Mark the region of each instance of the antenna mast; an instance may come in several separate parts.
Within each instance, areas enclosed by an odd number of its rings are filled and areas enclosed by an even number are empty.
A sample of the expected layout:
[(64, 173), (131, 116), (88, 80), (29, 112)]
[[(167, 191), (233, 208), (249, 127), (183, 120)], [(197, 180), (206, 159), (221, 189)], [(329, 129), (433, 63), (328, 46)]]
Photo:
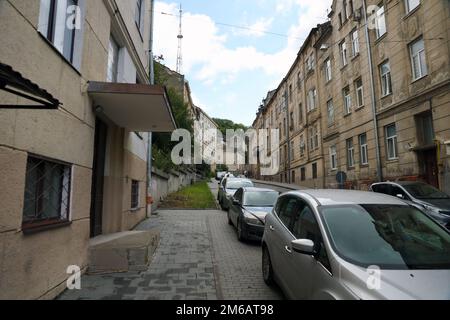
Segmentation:
[(177, 60), (177, 64), (176, 71), (181, 74), (182, 70), (182, 46), (182, 41), (183, 37), (182, 30), (182, 15), (183, 13), (181, 3), (179, 13), (180, 13), (179, 18), (179, 33), (177, 37), (178, 39), (178, 47)]

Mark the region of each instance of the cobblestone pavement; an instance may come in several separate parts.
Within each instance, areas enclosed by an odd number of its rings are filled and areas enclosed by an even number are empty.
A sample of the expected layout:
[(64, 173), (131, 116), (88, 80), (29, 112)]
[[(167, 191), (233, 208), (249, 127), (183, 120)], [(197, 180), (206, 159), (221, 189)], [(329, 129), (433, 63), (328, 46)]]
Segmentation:
[[(67, 291), (58, 298), (66, 300), (81, 299), (99, 299), (176, 300), (257, 299), (279, 299), (283, 296), (277, 291), (265, 286), (261, 276), (261, 247), (256, 244), (243, 244), (238, 241), (235, 230), (227, 224), (226, 212), (215, 210), (168, 210), (159, 212), (159, 215), (143, 222), (137, 229), (142, 231), (158, 227), (161, 231), (161, 242), (148, 270), (144, 272), (134, 272), (105, 275), (87, 275), (82, 277), (82, 290), (76, 291)], [(211, 183), (212, 192), (216, 191), (217, 183)]]

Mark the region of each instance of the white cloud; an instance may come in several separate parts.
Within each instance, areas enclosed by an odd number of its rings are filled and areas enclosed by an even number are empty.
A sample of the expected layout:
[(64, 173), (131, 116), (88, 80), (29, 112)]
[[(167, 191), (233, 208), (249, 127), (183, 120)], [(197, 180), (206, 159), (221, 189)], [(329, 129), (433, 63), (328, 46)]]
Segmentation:
[[(311, 28), (320, 22), (325, 21), (326, 10), (331, 4), (331, 0), (276, 0), (276, 11), (291, 10), (296, 5), (299, 13), (297, 23), (288, 30), (288, 39), (285, 48), (273, 54), (268, 54), (258, 50), (252, 46), (243, 46), (235, 48), (227, 48), (227, 35), (221, 32), (216, 24), (209, 16), (184, 12), (183, 29), (184, 36), (183, 43), (183, 73), (188, 74), (189, 79), (195, 79), (211, 86), (216, 83), (227, 84), (234, 80), (240, 72), (260, 70), (268, 76), (281, 78), (287, 71), (294, 60), (301, 45), (301, 40), (306, 38)], [(163, 54), (165, 58), (165, 64), (169, 67), (175, 69), (176, 65), (178, 25), (178, 19), (175, 17), (178, 13), (178, 4), (158, 1), (155, 5), (155, 55)], [(249, 30), (241, 31), (242, 35), (262, 36), (264, 31), (268, 31), (275, 18), (266, 19), (262, 18), (251, 25)], [(161, 12), (165, 12), (175, 16), (161, 15)]]
[(265, 33), (269, 30), (272, 25), (274, 18), (270, 18), (268, 19), (264, 18), (260, 18), (254, 23), (248, 26), (244, 27), (235, 33), (237, 35), (249, 36), (256, 37), (261, 37), (265, 35)]

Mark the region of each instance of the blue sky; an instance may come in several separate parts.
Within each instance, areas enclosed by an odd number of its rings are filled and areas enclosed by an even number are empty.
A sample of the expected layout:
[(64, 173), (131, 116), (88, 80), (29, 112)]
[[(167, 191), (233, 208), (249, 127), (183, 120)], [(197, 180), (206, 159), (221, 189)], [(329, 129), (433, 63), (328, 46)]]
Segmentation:
[[(251, 125), (255, 117), (256, 110), (268, 91), (276, 88), (294, 60), (303, 40), (307, 37), (309, 30), (317, 24), (326, 21), (327, 10), (331, 5), (331, 0), (178, 0), (178, 2), (170, 1), (157, 1), (155, 7), (155, 54), (164, 56), (164, 64), (172, 69), (176, 69), (178, 22), (177, 17), (161, 14), (161, 12), (177, 15), (180, 1), (184, 10), (183, 29), (183, 71), (191, 86), (194, 103), (205, 110), (212, 117), (224, 118), (247, 125)], [(221, 25), (226, 24), (247, 27), (251, 30)], [(287, 36), (274, 36), (260, 31), (276, 33)]]

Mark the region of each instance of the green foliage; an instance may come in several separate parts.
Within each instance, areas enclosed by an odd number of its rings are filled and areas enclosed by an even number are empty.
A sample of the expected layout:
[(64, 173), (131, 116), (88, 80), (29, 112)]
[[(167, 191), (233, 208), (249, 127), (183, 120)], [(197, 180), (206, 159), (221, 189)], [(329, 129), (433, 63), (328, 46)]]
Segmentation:
[(230, 120), (214, 118), (214, 122), (219, 126), (219, 129), (222, 133), (225, 138), (226, 136), (226, 130), (228, 129), (237, 130), (241, 129), (245, 131), (244, 132), (248, 130), (249, 128), (242, 124), (237, 124)]
[(214, 197), (209, 188), (206, 182), (200, 182), (188, 187), (184, 188), (178, 192), (168, 196), (167, 198), (161, 205), (162, 208), (170, 208), (177, 209), (175, 208), (190, 209), (216, 209), (216, 205)]

